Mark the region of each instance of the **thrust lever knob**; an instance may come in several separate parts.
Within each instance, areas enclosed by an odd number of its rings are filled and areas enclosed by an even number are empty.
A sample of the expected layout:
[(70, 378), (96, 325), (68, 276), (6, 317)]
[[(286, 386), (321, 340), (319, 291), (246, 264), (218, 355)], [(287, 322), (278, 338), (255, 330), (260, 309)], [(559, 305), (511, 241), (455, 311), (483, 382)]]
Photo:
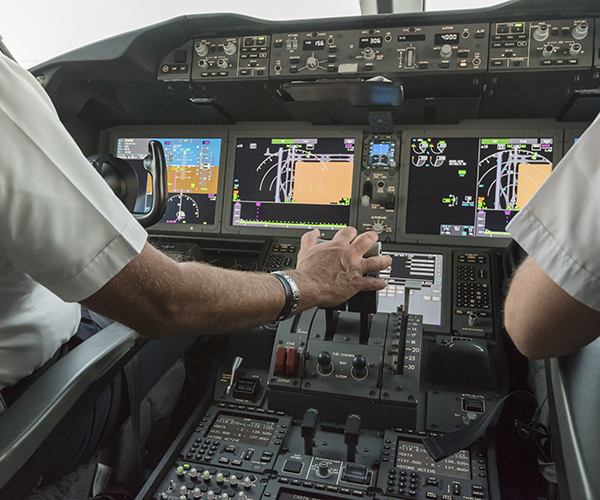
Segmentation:
[(329, 374), (333, 370), (333, 366), (331, 360), (331, 355), (327, 351), (323, 351), (318, 354), (317, 359), (318, 364), (323, 374)]

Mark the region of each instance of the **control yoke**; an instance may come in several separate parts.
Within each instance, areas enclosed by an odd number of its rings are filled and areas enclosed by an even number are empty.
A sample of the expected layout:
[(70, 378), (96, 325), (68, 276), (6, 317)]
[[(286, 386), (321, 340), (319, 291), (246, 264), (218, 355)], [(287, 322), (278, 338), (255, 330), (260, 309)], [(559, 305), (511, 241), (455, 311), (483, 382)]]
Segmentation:
[(148, 227), (160, 221), (166, 210), (168, 193), (167, 188), (167, 171), (163, 148), (160, 142), (152, 140), (148, 144), (149, 154), (143, 160), (144, 169), (151, 175), (152, 183), (152, 204), (150, 211), (142, 213), (134, 213), (138, 192), (138, 175), (132, 166), (126, 161), (115, 157), (111, 154), (100, 154), (89, 157), (88, 160), (104, 179), (115, 194), (143, 227)]
[(151, 175), (152, 181), (152, 203), (150, 211), (142, 214), (134, 213), (133, 215), (143, 227), (148, 227), (160, 221), (166, 210), (168, 193), (167, 190), (167, 171), (163, 148), (160, 142), (152, 140), (148, 144), (149, 154), (144, 160), (144, 169)]

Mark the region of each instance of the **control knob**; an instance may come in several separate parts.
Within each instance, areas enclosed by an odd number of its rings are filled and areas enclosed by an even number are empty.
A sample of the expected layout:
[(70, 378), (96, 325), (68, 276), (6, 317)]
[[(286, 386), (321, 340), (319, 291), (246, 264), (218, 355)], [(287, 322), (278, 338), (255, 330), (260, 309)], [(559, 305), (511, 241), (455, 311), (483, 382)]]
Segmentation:
[(206, 496), (207, 496), (207, 500), (215, 500), (216, 496), (213, 490), (208, 490)]
[(331, 359), (331, 355), (327, 351), (323, 351), (318, 354), (317, 359), (318, 365), (322, 374), (326, 375), (330, 374), (333, 370), (333, 365)]
[(222, 69), (226, 69), (228, 66), (227, 60), (223, 59), (219, 59), (217, 63), (217, 66)]
[(231, 487), (237, 487), (238, 483), (238, 479), (236, 475), (234, 474), (232, 475), (231, 476), (229, 482)]
[(228, 40), (226, 40), (223, 44), (223, 48), (225, 53), (230, 56), (236, 53), (237, 49), (235, 42)]
[(192, 468), (189, 472), (190, 479), (191, 478), (195, 480), (198, 476), (198, 472), (196, 468)]
[(307, 67), (309, 70), (313, 70), (317, 69), (319, 65), (319, 61), (313, 56), (309, 56), (307, 60)]
[(195, 49), (197, 53), (200, 57), (203, 57), (207, 55), (209, 50), (208, 46), (203, 42), (200, 42), (200, 41), (195, 43)]
[(201, 498), (202, 494), (202, 492), (200, 488), (195, 488), (193, 491), (193, 497), (194, 499)]
[(585, 38), (587, 36), (589, 27), (588, 28), (588, 23), (584, 21), (580, 23), (574, 28), (572, 32), (573, 38), (577, 40), (581, 40)]
[(370, 47), (368, 47), (363, 50), (363, 55), (364, 59), (370, 61), (375, 59), (376, 55), (375, 51)]
[(322, 478), (328, 478), (331, 474), (329, 471), (328, 463), (326, 462), (320, 462), (318, 465), (317, 477), (318, 476)]
[(382, 223), (378, 222), (374, 222), (372, 225), (371, 229), (377, 234), (380, 234), (384, 232), (385, 228), (385, 227)]
[(366, 375), (366, 359), (363, 355), (357, 354), (353, 359), (352, 363), (352, 367), (356, 377), (361, 378)]
[(540, 24), (536, 29), (533, 34), (533, 37), (536, 41), (541, 42), (545, 41), (548, 38), (549, 34), (549, 29), (548, 25), (544, 24)]
[(250, 477), (248, 476), (246, 476), (243, 481), (243, 484), (246, 489), (248, 489), (252, 486), (252, 482)]
[(571, 56), (575, 56), (579, 54), (581, 52), (582, 48), (581, 44), (577, 43), (575, 43), (571, 45), (569, 49), (569, 53)]
[(440, 51), (440, 55), (442, 59), (447, 59), (451, 57), (452, 53), (452, 49), (451, 45), (447, 44), (445, 44), (441, 47)]
[(218, 484), (222, 484), (224, 480), (224, 476), (223, 473), (218, 473), (216, 477), (216, 480)]
[(209, 68), (209, 65), (207, 60), (206, 59), (202, 59), (198, 61), (198, 66), (202, 69), (204, 70)]
[(554, 51), (553, 46), (551, 45), (547, 45), (543, 47), (542, 54), (545, 57), (549, 57), (553, 55)]

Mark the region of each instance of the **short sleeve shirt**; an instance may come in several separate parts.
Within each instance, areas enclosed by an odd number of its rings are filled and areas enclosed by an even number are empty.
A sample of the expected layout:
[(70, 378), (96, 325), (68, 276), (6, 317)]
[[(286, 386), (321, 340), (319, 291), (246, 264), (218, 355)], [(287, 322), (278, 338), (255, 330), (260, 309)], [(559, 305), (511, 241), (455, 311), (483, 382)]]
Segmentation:
[(94, 294), (142, 250), (148, 235), (116, 197), (98, 173), (92, 168), (62, 124), (48, 96), (32, 75), (7, 58), (0, 55), (0, 389), (13, 384), (39, 367), (75, 332), (80, 318), (78, 302)]
[(508, 230), (514, 238), (548, 275), (558, 285), (573, 297), (591, 308), (600, 311), (600, 155), (597, 150), (600, 139), (600, 122), (597, 118), (590, 126), (557, 166), (548, 179), (509, 225)]

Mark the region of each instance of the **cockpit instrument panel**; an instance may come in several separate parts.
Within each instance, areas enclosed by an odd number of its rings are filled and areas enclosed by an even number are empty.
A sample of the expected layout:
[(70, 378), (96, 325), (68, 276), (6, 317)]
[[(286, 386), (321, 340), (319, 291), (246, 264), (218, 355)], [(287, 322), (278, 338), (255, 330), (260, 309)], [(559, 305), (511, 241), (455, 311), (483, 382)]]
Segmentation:
[(149, 140), (158, 140), (163, 146), (167, 168), (168, 202), (165, 214), (159, 223), (153, 229), (202, 232), (218, 228), (220, 220), (220, 194), (222, 183), (223, 154), (225, 143), (225, 137), (176, 136), (171, 138), (164, 134), (150, 136), (142, 134), (125, 136), (117, 134), (114, 140), (114, 153), (118, 158), (128, 161), (134, 168), (138, 176), (140, 187), (136, 209), (142, 211), (150, 205), (152, 194), (148, 176), (143, 167), (143, 160), (147, 153)]
[(353, 224), (355, 219), (353, 200), (356, 195), (354, 181), (361, 141), (355, 133), (323, 136), (314, 133), (309, 135), (291, 133), (286, 136), (273, 135), (241, 136), (231, 140), (230, 145), (234, 164), (229, 168), (227, 185), (232, 189), (225, 228), (237, 232), (259, 232), (263, 230), (280, 234), (286, 231), (298, 234), (314, 228), (333, 232)]
[(406, 213), (404, 230), (407, 235), (421, 235), (430, 242), (434, 236), (440, 241), (454, 237), (501, 239), (511, 237), (505, 228), (515, 215), (522, 209), (550, 175), (556, 162), (561, 157), (557, 154), (562, 142), (556, 132), (519, 134), (507, 130), (496, 133), (450, 136), (446, 134), (409, 135), (405, 140)]

